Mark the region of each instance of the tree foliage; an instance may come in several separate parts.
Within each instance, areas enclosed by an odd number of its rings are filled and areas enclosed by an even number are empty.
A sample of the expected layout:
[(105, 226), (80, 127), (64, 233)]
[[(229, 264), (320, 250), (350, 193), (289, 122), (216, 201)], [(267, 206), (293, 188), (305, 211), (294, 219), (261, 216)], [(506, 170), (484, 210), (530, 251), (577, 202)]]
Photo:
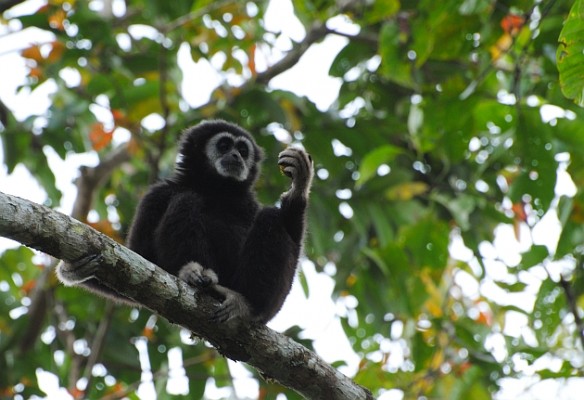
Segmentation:
[[(51, 1), (31, 13), (7, 8), (1, 21), (8, 37), (37, 28), (45, 41), (24, 46), (19, 52), (27, 67), (27, 81), (18, 89), (22, 92), (53, 88), (47, 111), (25, 116), (8, 102), (0, 104), (4, 167), (9, 174), (22, 164), (46, 191), (46, 205), (57, 207), (63, 197), (48, 159), (53, 152), (63, 159), (82, 152), (99, 156), (100, 165), (80, 169), (74, 216), (122, 242), (138, 201), (148, 184), (173, 170), (175, 144), (183, 128), (206, 118), (223, 118), (239, 123), (254, 134), (267, 156), (258, 189), (262, 201), (273, 204), (285, 184), (275, 165), (276, 154), (289, 142), (301, 142), (315, 158), (317, 174), (309, 216), (310, 232), (305, 251), (318, 270), (334, 279), (337, 316), (360, 362), (351, 371), (356, 381), (381, 396), (387, 389), (399, 389), (405, 398), (487, 399), (499, 392), (506, 379), (557, 380), (582, 379), (584, 272), (583, 256), (584, 158), (582, 0), (483, 0), (339, 2), (293, 1), (294, 12), (306, 35), (278, 58), (286, 34), (266, 29), (267, 2), (130, 0), (109, 2)], [(0, 371), (0, 395), (41, 395), (36, 372), (53, 372), (74, 397), (136, 397), (142, 371), (135, 343), (147, 343), (152, 378), (159, 396), (167, 398), (168, 352), (180, 347), (191, 398), (202, 397), (212, 377), (216, 387), (233, 387), (229, 364), (207, 345), (186, 341), (177, 328), (147, 312), (114, 307), (80, 290), (60, 286), (51, 274), (50, 261), (20, 246), (0, 255)], [(306, 50), (330, 36), (344, 37), (346, 44), (333, 60), (328, 73), (341, 84), (336, 100), (325, 111), (300, 94), (271, 87), (272, 78), (295, 66)], [(207, 100), (194, 104), (192, 98), (211, 77), (193, 77), (183, 60), (213, 67), (217, 84)], [(297, 394), (258, 378), (260, 398), (274, 398), (278, 392), (297, 399)], [(289, 334), (310, 347), (296, 326)], [(312, 287), (299, 276), (306, 291)]]

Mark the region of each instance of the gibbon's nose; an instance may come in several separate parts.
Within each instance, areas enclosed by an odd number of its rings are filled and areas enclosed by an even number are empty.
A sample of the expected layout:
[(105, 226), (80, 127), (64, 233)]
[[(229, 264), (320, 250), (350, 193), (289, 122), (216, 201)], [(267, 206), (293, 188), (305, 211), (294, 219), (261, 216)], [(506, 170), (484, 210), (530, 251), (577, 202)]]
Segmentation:
[(237, 152), (236, 151), (232, 151), (234, 152), (230, 152), (232, 153), (230, 154), (232, 159), (235, 160), (239, 160), (239, 156)]

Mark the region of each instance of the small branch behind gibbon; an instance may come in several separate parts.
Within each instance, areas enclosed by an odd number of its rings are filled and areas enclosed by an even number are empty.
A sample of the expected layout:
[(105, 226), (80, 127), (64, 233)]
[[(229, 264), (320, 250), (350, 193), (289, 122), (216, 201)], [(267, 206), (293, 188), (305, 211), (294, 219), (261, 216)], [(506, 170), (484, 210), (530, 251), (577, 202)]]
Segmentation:
[(370, 392), (333, 368), (315, 354), (291, 339), (272, 330), (264, 325), (242, 323), (234, 327), (229, 327), (212, 322), (212, 317), (218, 306), (218, 301), (209, 294), (190, 286), (118, 243), (81, 222), (41, 205), (0, 192), (0, 235), (20, 242), (25, 245), (69, 262), (73, 262), (89, 255), (100, 255), (101, 261), (94, 277), (102, 283), (124, 295), (131, 298), (175, 324), (179, 325), (210, 342), (224, 355), (234, 360), (246, 362), (267, 376), (311, 399), (374, 399)]

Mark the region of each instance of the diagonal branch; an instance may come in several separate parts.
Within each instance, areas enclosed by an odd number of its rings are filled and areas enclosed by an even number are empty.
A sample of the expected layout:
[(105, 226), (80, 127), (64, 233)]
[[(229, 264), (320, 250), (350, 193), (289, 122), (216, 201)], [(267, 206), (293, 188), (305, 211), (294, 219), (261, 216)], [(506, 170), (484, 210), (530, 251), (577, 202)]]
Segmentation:
[(80, 177), (75, 181), (78, 191), (77, 196), (72, 213), (73, 218), (84, 220), (91, 209), (92, 203), (96, 189), (104, 183), (104, 182), (118, 166), (125, 162), (130, 160), (130, 155), (128, 151), (127, 144), (123, 144), (110, 153), (95, 167), (88, 167), (84, 166), (80, 167)]
[(323, 39), (330, 31), (322, 23), (315, 23), (307, 33), (304, 39), (285, 55), (281, 60), (274, 64), (264, 71), (256, 75), (255, 78), (250, 80), (243, 85), (244, 89), (254, 84), (258, 84), (267, 85), (271, 79), (296, 65), (301, 58), (311, 45)]
[[(576, 296), (570, 283), (562, 276), (560, 276), (560, 285), (564, 291), (567, 301), (568, 307), (574, 318), (575, 326), (576, 324), (577, 335), (580, 341), (583, 348), (584, 348), (584, 322), (580, 316), (580, 313), (578, 307), (578, 302)], [(582, 267), (581, 263), (578, 267)]]
[(373, 399), (371, 393), (336, 370), (303, 346), (261, 324), (241, 324), (236, 327), (219, 326), (211, 321), (218, 304), (210, 294), (194, 288), (144, 259), (132, 251), (77, 220), (43, 206), (0, 192), (0, 235), (20, 242), (25, 245), (70, 262), (91, 255), (100, 255), (102, 261), (92, 277), (122, 294), (131, 298), (174, 323), (182, 326), (212, 343), (223, 355), (235, 360), (244, 361), (268, 376), (308, 398), (321, 399)]

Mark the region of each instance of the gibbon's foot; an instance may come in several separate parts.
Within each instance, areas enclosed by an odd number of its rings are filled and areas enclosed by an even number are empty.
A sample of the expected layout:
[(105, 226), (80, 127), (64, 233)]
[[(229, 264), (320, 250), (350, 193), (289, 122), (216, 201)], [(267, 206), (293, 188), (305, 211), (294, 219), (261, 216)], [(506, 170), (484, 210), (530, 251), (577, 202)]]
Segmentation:
[(205, 287), (218, 284), (218, 278), (214, 271), (210, 269), (206, 269), (198, 263), (194, 262), (189, 262), (181, 268), (179, 272), (178, 277), (186, 282), (190, 285), (196, 287)]
[(307, 197), (310, 188), (313, 175), (313, 164), (311, 156), (302, 149), (294, 147), (290, 147), (279, 153), (278, 164), (280, 169), (284, 174), (292, 179), (292, 187), (289, 192), (290, 195)]
[(74, 285), (85, 281), (94, 277), (95, 273), (105, 258), (100, 254), (90, 254), (92, 255), (85, 256), (71, 262), (61, 261), (57, 267), (57, 275), (62, 282), (68, 285)]
[(223, 287), (217, 284), (214, 289), (225, 297), (220, 306), (212, 318), (213, 321), (219, 323), (224, 323), (235, 319), (239, 319), (245, 321), (249, 321), (251, 318), (251, 311), (249, 306), (243, 295), (239, 293)]

